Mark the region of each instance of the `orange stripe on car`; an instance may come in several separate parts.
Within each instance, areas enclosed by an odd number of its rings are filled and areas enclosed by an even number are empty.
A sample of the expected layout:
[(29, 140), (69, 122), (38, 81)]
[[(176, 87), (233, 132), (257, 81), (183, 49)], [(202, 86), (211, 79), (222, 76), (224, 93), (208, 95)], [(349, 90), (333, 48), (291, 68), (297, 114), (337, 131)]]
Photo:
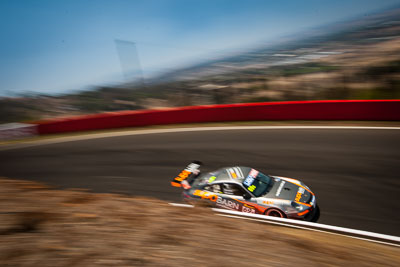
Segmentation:
[(308, 213), (310, 210), (306, 210), (297, 214), (299, 215), (297, 216), (301, 216)]
[(312, 207), (312, 205), (310, 204), (305, 203), (301, 202), (295, 201), (295, 203), (308, 206), (308, 207)]

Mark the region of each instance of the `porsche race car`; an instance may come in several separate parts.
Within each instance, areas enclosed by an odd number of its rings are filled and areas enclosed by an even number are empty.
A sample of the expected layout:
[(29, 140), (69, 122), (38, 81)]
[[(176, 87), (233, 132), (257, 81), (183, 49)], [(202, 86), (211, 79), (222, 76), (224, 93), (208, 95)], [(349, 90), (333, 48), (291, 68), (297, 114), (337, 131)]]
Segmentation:
[(216, 208), (227, 209), (249, 213), (260, 214), (284, 218), (297, 219), (309, 221), (317, 221), (319, 217), (319, 209), (316, 203), (316, 198), (314, 194), (305, 184), (298, 180), (289, 178), (264, 174), (257, 170), (249, 167), (240, 166), (228, 167), (222, 168), (212, 172), (201, 174), (200, 169), (202, 163), (197, 160), (191, 163), (176, 177), (171, 182), (172, 186), (183, 188), (183, 199), (191, 204), (195, 204), (200, 201)]

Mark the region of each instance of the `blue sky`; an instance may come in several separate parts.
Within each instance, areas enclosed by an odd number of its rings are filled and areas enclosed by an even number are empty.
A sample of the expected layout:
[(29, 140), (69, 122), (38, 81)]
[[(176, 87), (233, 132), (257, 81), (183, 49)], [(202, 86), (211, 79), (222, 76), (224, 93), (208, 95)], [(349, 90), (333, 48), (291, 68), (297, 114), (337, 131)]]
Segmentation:
[(0, 0), (0, 71), (0, 96), (29, 92), (57, 93), (84, 89), (99, 85), (123, 82), (124, 78), (114, 40), (117, 39), (135, 42), (142, 69), (145, 77), (177, 67), (208, 59), (259, 44), (279, 40), (280, 36), (301, 32), (311, 28), (368, 14), (400, 3), (399, 0), (285, 0), (279, 1), (267, 0), (83, 0)]

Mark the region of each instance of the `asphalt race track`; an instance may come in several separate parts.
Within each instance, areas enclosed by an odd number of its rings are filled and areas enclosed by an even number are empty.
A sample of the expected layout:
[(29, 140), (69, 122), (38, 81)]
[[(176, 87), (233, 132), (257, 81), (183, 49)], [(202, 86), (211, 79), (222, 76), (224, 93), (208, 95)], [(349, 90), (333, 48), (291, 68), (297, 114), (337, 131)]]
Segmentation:
[(320, 223), (400, 236), (400, 130), (360, 129), (275, 129), (259, 130), (246, 130), (183, 132), (113, 137), (68, 142), (0, 151), (0, 176), (40, 181), (64, 188), (89, 188), (96, 192), (114, 192), (148, 196), (175, 202), (180, 201), (180, 190), (170, 186), (169, 181), (194, 158), (205, 162), (203, 170), (208, 171), (221, 167), (239, 165), (250, 166), (269, 174), (297, 178), (303, 181), (315, 192), (321, 211)]

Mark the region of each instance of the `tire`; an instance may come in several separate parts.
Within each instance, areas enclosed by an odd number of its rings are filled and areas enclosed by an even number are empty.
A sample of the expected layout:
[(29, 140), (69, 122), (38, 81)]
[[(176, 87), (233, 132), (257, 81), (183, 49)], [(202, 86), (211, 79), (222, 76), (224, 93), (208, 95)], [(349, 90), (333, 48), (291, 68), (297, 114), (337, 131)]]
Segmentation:
[(312, 219), (311, 217), (311, 222), (317, 222), (320, 216), (320, 210), (318, 205), (316, 205), (316, 210), (314, 215)]
[(275, 217), (286, 218), (286, 216), (283, 211), (280, 210), (275, 208), (270, 208), (272, 209), (269, 209), (265, 211), (265, 215)]

